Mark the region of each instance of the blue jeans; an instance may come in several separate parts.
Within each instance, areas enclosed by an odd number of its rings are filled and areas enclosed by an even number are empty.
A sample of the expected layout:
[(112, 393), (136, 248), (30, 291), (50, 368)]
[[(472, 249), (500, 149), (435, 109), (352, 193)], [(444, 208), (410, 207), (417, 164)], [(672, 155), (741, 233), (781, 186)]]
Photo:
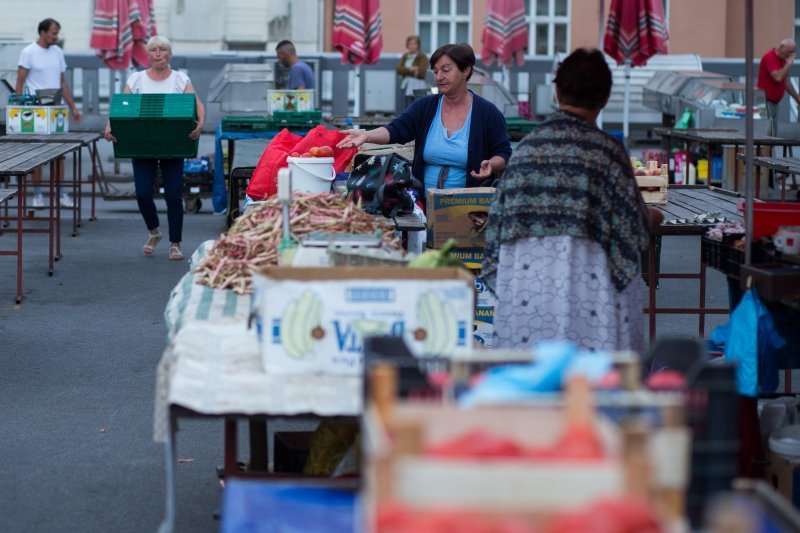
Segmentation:
[(159, 221), (156, 206), (154, 200), (154, 186), (157, 169), (160, 163), (164, 194), (164, 198), (166, 202), (169, 231), (169, 239), (171, 243), (179, 243), (182, 239), (182, 230), (184, 209), (182, 197), (183, 183), (183, 159), (132, 159), (136, 195), (138, 206), (148, 229), (152, 230), (159, 227)]

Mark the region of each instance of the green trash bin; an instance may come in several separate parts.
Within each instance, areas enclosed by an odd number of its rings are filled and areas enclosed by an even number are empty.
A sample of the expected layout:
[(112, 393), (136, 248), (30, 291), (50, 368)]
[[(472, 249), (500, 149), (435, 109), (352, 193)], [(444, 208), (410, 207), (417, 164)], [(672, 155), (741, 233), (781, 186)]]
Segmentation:
[(111, 131), (118, 141), (113, 143), (115, 158), (193, 158), (197, 156), (198, 148), (198, 140), (188, 138), (196, 126), (196, 102), (194, 93), (183, 94), (116, 94), (112, 96), (110, 111)]

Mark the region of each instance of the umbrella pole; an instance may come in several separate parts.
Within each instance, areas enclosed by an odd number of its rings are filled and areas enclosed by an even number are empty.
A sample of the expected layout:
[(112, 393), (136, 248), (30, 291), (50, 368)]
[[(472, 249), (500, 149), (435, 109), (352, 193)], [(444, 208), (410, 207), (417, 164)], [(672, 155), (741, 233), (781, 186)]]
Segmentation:
[(355, 65), (354, 70), (355, 85), (354, 98), (354, 106), (353, 117), (359, 117), (361, 112), (360, 108), (361, 106), (361, 65)]
[[(598, 32), (598, 50), (603, 51), (603, 45), (605, 22), (605, 16), (604, 18), (605, 11), (604, 4), (604, 0), (599, 0), (598, 11), (598, 19), (599, 23)], [(601, 110), (596, 119), (596, 124), (599, 129), (603, 129), (603, 110)]]
[(623, 135), (624, 141), (627, 147), (629, 135), (629, 116), (630, 94), (630, 75), (631, 63), (630, 59), (626, 58), (625, 63), (624, 78), (625, 76), (624, 86), (623, 109)]
[(752, 110), (754, 100), (753, 67), (754, 54), (753, 45), (753, 0), (745, 0), (745, 53), (746, 59), (745, 63), (746, 69), (745, 135), (746, 139), (745, 152), (745, 265), (751, 265), (751, 257), (753, 229), (753, 198), (754, 194), (753, 187), (753, 125), (754, 127)]
[(507, 65), (503, 65), (502, 68), (503, 84), (506, 89), (510, 91), (510, 69)]

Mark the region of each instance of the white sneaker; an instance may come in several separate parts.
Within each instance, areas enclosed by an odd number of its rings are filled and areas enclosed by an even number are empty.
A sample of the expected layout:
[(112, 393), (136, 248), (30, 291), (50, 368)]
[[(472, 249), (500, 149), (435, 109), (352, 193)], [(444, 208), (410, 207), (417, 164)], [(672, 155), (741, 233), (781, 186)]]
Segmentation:
[(42, 194), (36, 194), (33, 198), (32, 203), (32, 207), (35, 208), (40, 209), (45, 207), (45, 203), (44, 198)]
[(72, 199), (69, 195), (68, 193), (63, 193), (61, 197), (61, 206), (69, 208), (74, 207), (74, 203)]

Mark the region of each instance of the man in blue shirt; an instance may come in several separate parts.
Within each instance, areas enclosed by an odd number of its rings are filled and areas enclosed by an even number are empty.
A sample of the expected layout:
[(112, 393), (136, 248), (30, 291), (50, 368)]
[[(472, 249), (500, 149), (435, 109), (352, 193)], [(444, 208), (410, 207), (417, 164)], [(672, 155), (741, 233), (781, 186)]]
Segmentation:
[(307, 89), (311, 90), (315, 89), (315, 80), (313, 72), (309, 66), (297, 56), (296, 50), (294, 44), (288, 40), (282, 40), (276, 47), (277, 58), (279, 63), (284, 67), (290, 69), (288, 88), (293, 90), (298, 89)]

